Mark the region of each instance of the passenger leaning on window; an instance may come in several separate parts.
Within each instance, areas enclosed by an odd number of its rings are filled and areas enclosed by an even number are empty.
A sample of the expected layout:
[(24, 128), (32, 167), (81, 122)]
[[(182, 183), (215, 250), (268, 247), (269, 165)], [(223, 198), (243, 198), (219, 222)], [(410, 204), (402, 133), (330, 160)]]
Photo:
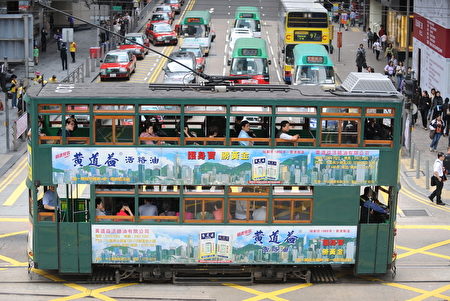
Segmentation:
[(293, 135), (288, 134), (291, 128), (289, 121), (285, 120), (280, 123), (280, 129), (277, 133), (276, 138), (293, 141), (297, 140), (299, 138), (299, 134)]
[[(243, 120), (240, 125), (241, 125), (241, 129), (238, 138), (245, 138), (247, 139), (254, 138), (251, 132), (250, 128), (250, 124), (248, 120)], [(243, 146), (252, 146), (254, 142), (250, 141), (239, 141), (239, 144)]]
[[(65, 122), (65, 136), (68, 137), (72, 137), (74, 132), (76, 123), (74, 119), (75, 118), (67, 118)], [(62, 128), (60, 128), (57, 133), (57, 136), (62, 136)]]

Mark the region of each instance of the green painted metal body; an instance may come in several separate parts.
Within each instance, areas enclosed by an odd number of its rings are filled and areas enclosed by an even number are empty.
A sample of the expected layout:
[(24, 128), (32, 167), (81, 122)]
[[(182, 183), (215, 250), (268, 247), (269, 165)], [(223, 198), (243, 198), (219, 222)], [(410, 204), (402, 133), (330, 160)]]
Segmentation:
[[(334, 67), (334, 64), (330, 56), (324, 46), (319, 44), (309, 44), (305, 43), (303, 44), (299, 44), (295, 46), (293, 50), (294, 56), (294, 62), (295, 66), (310, 65), (318, 65), (325, 66)], [(318, 56), (323, 57), (323, 63), (319, 64), (320, 63), (311, 63), (307, 61), (307, 56)]]
[[(385, 273), (392, 263), (393, 243), (393, 232), (395, 221), (395, 211), (399, 186), (399, 152), (401, 144), (401, 117), (403, 105), (402, 101), (392, 99), (388, 101), (360, 99), (353, 97), (345, 100), (345, 105), (349, 107), (373, 108), (389, 106), (395, 110), (394, 122), (393, 148), (369, 148), (380, 150), (377, 185), (393, 187), (390, 220), (383, 224), (359, 224), (359, 204), (360, 186), (314, 186), (312, 225), (358, 225), (359, 229), (355, 270), (357, 274)], [(335, 100), (315, 98), (311, 99), (300, 95), (293, 97), (283, 97), (283, 93), (267, 94), (260, 94), (253, 92), (232, 95), (228, 98), (221, 96), (215, 97), (214, 94), (192, 96), (185, 92), (178, 94), (174, 93), (170, 96), (152, 92), (147, 96), (135, 95), (131, 97), (118, 96), (92, 97), (86, 96), (68, 97), (64, 94), (53, 96), (27, 95), (27, 107), (30, 113), (31, 124), (37, 124), (38, 104), (63, 104), (62, 116), (69, 115), (66, 111), (66, 105), (76, 103), (89, 105), (89, 114), (93, 114), (94, 105), (117, 103), (134, 104), (137, 110), (125, 115), (134, 117), (137, 125), (141, 115), (138, 110), (139, 104), (164, 105), (176, 104), (205, 105), (223, 105), (228, 108), (235, 104), (254, 106), (268, 105), (305, 106), (342, 106), (344, 100), (337, 98)], [(38, 268), (59, 270), (61, 273), (88, 274), (92, 272), (91, 231), (91, 224), (95, 215), (95, 204), (92, 200), (89, 205), (90, 221), (85, 222), (67, 220), (59, 222), (37, 221), (37, 206), (33, 206), (33, 243), (34, 261)], [(35, 185), (52, 185), (52, 164), (51, 155), (52, 145), (38, 144), (38, 135), (33, 134), (30, 142), (32, 153), (31, 178), (26, 182), (32, 193), (33, 199), (37, 199)], [(92, 126), (89, 130), (91, 146), (94, 145)], [(90, 189), (91, 200), (95, 199), (95, 190), (92, 185)], [(121, 222), (125, 224), (151, 224), (151, 222), (145, 221), (139, 223)], [(176, 227), (183, 222), (165, 223), (169, 226)], [(138, 190), (136, 187), (135, 202), (138, 206)], [(322, 111), (318, 110), (316, 116), (320, 120)], [(108, 115), (121, 115), (124, 113), (108, 113)], [(33, 126), (32, 132), (37, 134), (37, 128)], [(359, 141), (359, 149), (363, 148), (362, 141)], [(228, 131), (225, 139), (230, 140)], [(136, 127), (136, 137), (140, 136)], [(227, 113), (227, 120), (232, 113)], [(273, 112), (271, 118), (276, 118)], [(98, 145), (97, 147), (112, 147)], [(98, 222), (107, 224), (112, 222)], [(212, 227), (216, 224), (207, 224)], [(139, 145), (136, 140), (135, 146)]]

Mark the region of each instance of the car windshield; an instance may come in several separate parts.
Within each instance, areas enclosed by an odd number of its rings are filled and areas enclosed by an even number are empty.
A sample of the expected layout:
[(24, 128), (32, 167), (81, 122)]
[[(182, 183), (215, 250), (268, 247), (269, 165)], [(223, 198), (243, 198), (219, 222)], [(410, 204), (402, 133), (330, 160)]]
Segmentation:
[(143, 44), (143, 40), (142, 37), (125, 37), (128, 39), (124, 41), (125, 46), (126, 45), (132, 45), (136, 43), (138, 43)]
[(160, 21), (167, 20), (168, 18), (166, 14), (153, 14), (151, 20), (154, 21)]
[(182, 32), (184, 36), (195, 37), (201, 37), (205, 36), (205, 30), (204, 25), (183, 25), (182, 28)]
[(107, 54), (104, 61), (106, 63), (126, 63), (129, 61), (128, 56), (126, 53), (122, 53), (118, 54)]
[(179, 50), (182, 51), (195, 53), (193, 54), (197, 57), (202, 57), (203, 55), (200, 49), (200, 48), (197, 47), (193, 48), (187, 48), (183, 47)]
[(169, 4), (178, 4), (179, 3), (178, 0), (164, 0), (164, 3)]
[(157, 33), (170, 32), (172, 31), (172, 29), (170, 25), (168, 24), (157, 24), (159, 25), (155, 25), (153, 31)]
[(232, 64), (230, 73), (236, 75), (268, 75), (268, 66), (267, 59), (259, 58), (233, 58)]
[(295, 79), (294, 83), (299, 85), (306, 84), (334, 84), (334, 72), (333, 67), (329, 66), (297, 66), (295, 73)]
[(235, 28), (247, 28), (252, 30), (253, 31), (260, 31), (260, 29), (258, 25), (256, 20), (250, 19), (239, 19), (236, 21)]
[[(167, 64), (167, 71), (170, 72), (191, 72), (193, 71), (189, 70), (186, 68), (177, 63), (172, 61)], [(177, 61), (193, 69), (193, 64), (192, 60), (181, 59), (177, 59)]]
[(160, 6), (156, 8), (155, 11), (160, 12), (171, 12), (172, 10), (170, 6)]

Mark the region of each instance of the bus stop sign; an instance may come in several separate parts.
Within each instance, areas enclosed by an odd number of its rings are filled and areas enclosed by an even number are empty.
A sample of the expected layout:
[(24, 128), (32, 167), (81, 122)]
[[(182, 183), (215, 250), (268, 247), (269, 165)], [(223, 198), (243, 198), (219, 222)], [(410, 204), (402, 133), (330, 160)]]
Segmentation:
[(338, 48), (342, 48), (342, 32), (337, 32), (337, 46)]

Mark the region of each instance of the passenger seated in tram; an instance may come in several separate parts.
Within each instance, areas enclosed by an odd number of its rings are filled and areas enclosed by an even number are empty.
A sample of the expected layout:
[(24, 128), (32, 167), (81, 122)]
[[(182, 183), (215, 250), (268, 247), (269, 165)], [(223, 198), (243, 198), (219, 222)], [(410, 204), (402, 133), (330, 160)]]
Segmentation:
[[(46, 136), (46, 135), (43, 131), (44, 118), (42, 116), (38, 116), (38, 130), (39, 136)], [(32, 133), (31, 128), (31, 126), (27, 134), (28, 138), (31, 139), (31, 137)]]
[[(140, 135), (141, 138), (145, 138), (158, 137), (155, 130), (154, 124), (150, 122), (146, 122), (144, 128), (144, 130)], [(159, 141), (145, 140), (144, 140), (140, 143), (148, 145), (160, 144)]]
[(383, 138), (383, 130), (379, 123), (376, 122), (375, 118), (372, 118), (368, 120), (366, 125), (365, 128), (365, 139), (370, 140), (379, 140)]
[[(224, 217), (224, 214), (222, 205), (222, 201), (218, 201), (214, 204), (214, 208), (213, 215), (215, 220), (218, 220), (223, 221)], [(231, 215), (229, 213), (228, 215), (228, 219), (231, 219)]]
[[(250, 128), (250, 124), (248, 120), (243, 120), (240, 125), (241, 127), (241, 129), (238, 138), (245, 138), (247, 139), (254, 138), (254, 136), (253, 132), (251, 132)], [(239, 141), (239, 144), (242, 146), (253, 146), (253, 142), (251, 141)]]
[(177, 212), (172, 210), (170, 201), (168, 200), (164, 200), (162, 204), (162, 210), (159, 215), (160, 216), (176, 216), (176, 214)]
[[(211, 138), (217, 138), (219, 134), (219, 129), (216, 125), (212, 125), (208, 130), (208, 137)], [(223, 142), (219, 141), (209, 141), (208, 140), (207, 145), (223, 145)]]
[(371, 189), (370, 185), (364, 188), (364, 193), (360, 197), (360, 204), (361, 210), (360, 219), (360, 223), (381, 223), (385, 222), (385, 220), (389, 218), (389, 209), (378, 201), (375, 196), (375, 192)]
[(145, 199), (144, 202), (144, 204), (140, 205), (138, 209), (139, 215), (140, 216), (158, 216), (158, 210), (157, 206), (152, 203), (149, 199)]
[(253, 211), (252, 216), (253, 220), (257, 220), (264, 221), (266, 220), (267, 213), (267, 209), (266, 206), (261, 206)]
[(103, 200), (99, 198), (96, 198), (96, 216), (103, 216), (108, 215), (105, 209)]
[[(129, 207), (127, 203), (121, 203), (119, 211), (116, 214), (116, 216), (134, 216), (132, 211)], [(123, 219), (117, 219), (114, 221), (123, 221)]]
[(299, 134), (293, 135), (288, 134), (291, 128), (289, 121), (285, 120), (280, 123), (280, 128), (276, 135), (276, 138), (278, 138), (291, 141), (295, 141), (299, 138)]
[[(74, 132), (76, 128), (76, 122), (74, 118), (70, 117), (71, 118), (67, 118), (65, 122), (65, 136), (68, 137), (72, 137)], [(62, 128), (60, 128), (57, 133), (57, 136), (62, 136)]]
[(53, 212), (58, 209), (58, 204), (59, 198), (56, 190), (57, 186), (58, 185), (50, 185), (47, 190), (44, 194), (42, 202), (43, 205), (40, 211), (43, 212)]
[(206, 201), (204, 211), (197, 212), (195, 215), (195, 219), (202, 220), (214, 220), (215, 218), (212, 212), (213, 210), (214, 212), (214, 204), (210, 202)]

